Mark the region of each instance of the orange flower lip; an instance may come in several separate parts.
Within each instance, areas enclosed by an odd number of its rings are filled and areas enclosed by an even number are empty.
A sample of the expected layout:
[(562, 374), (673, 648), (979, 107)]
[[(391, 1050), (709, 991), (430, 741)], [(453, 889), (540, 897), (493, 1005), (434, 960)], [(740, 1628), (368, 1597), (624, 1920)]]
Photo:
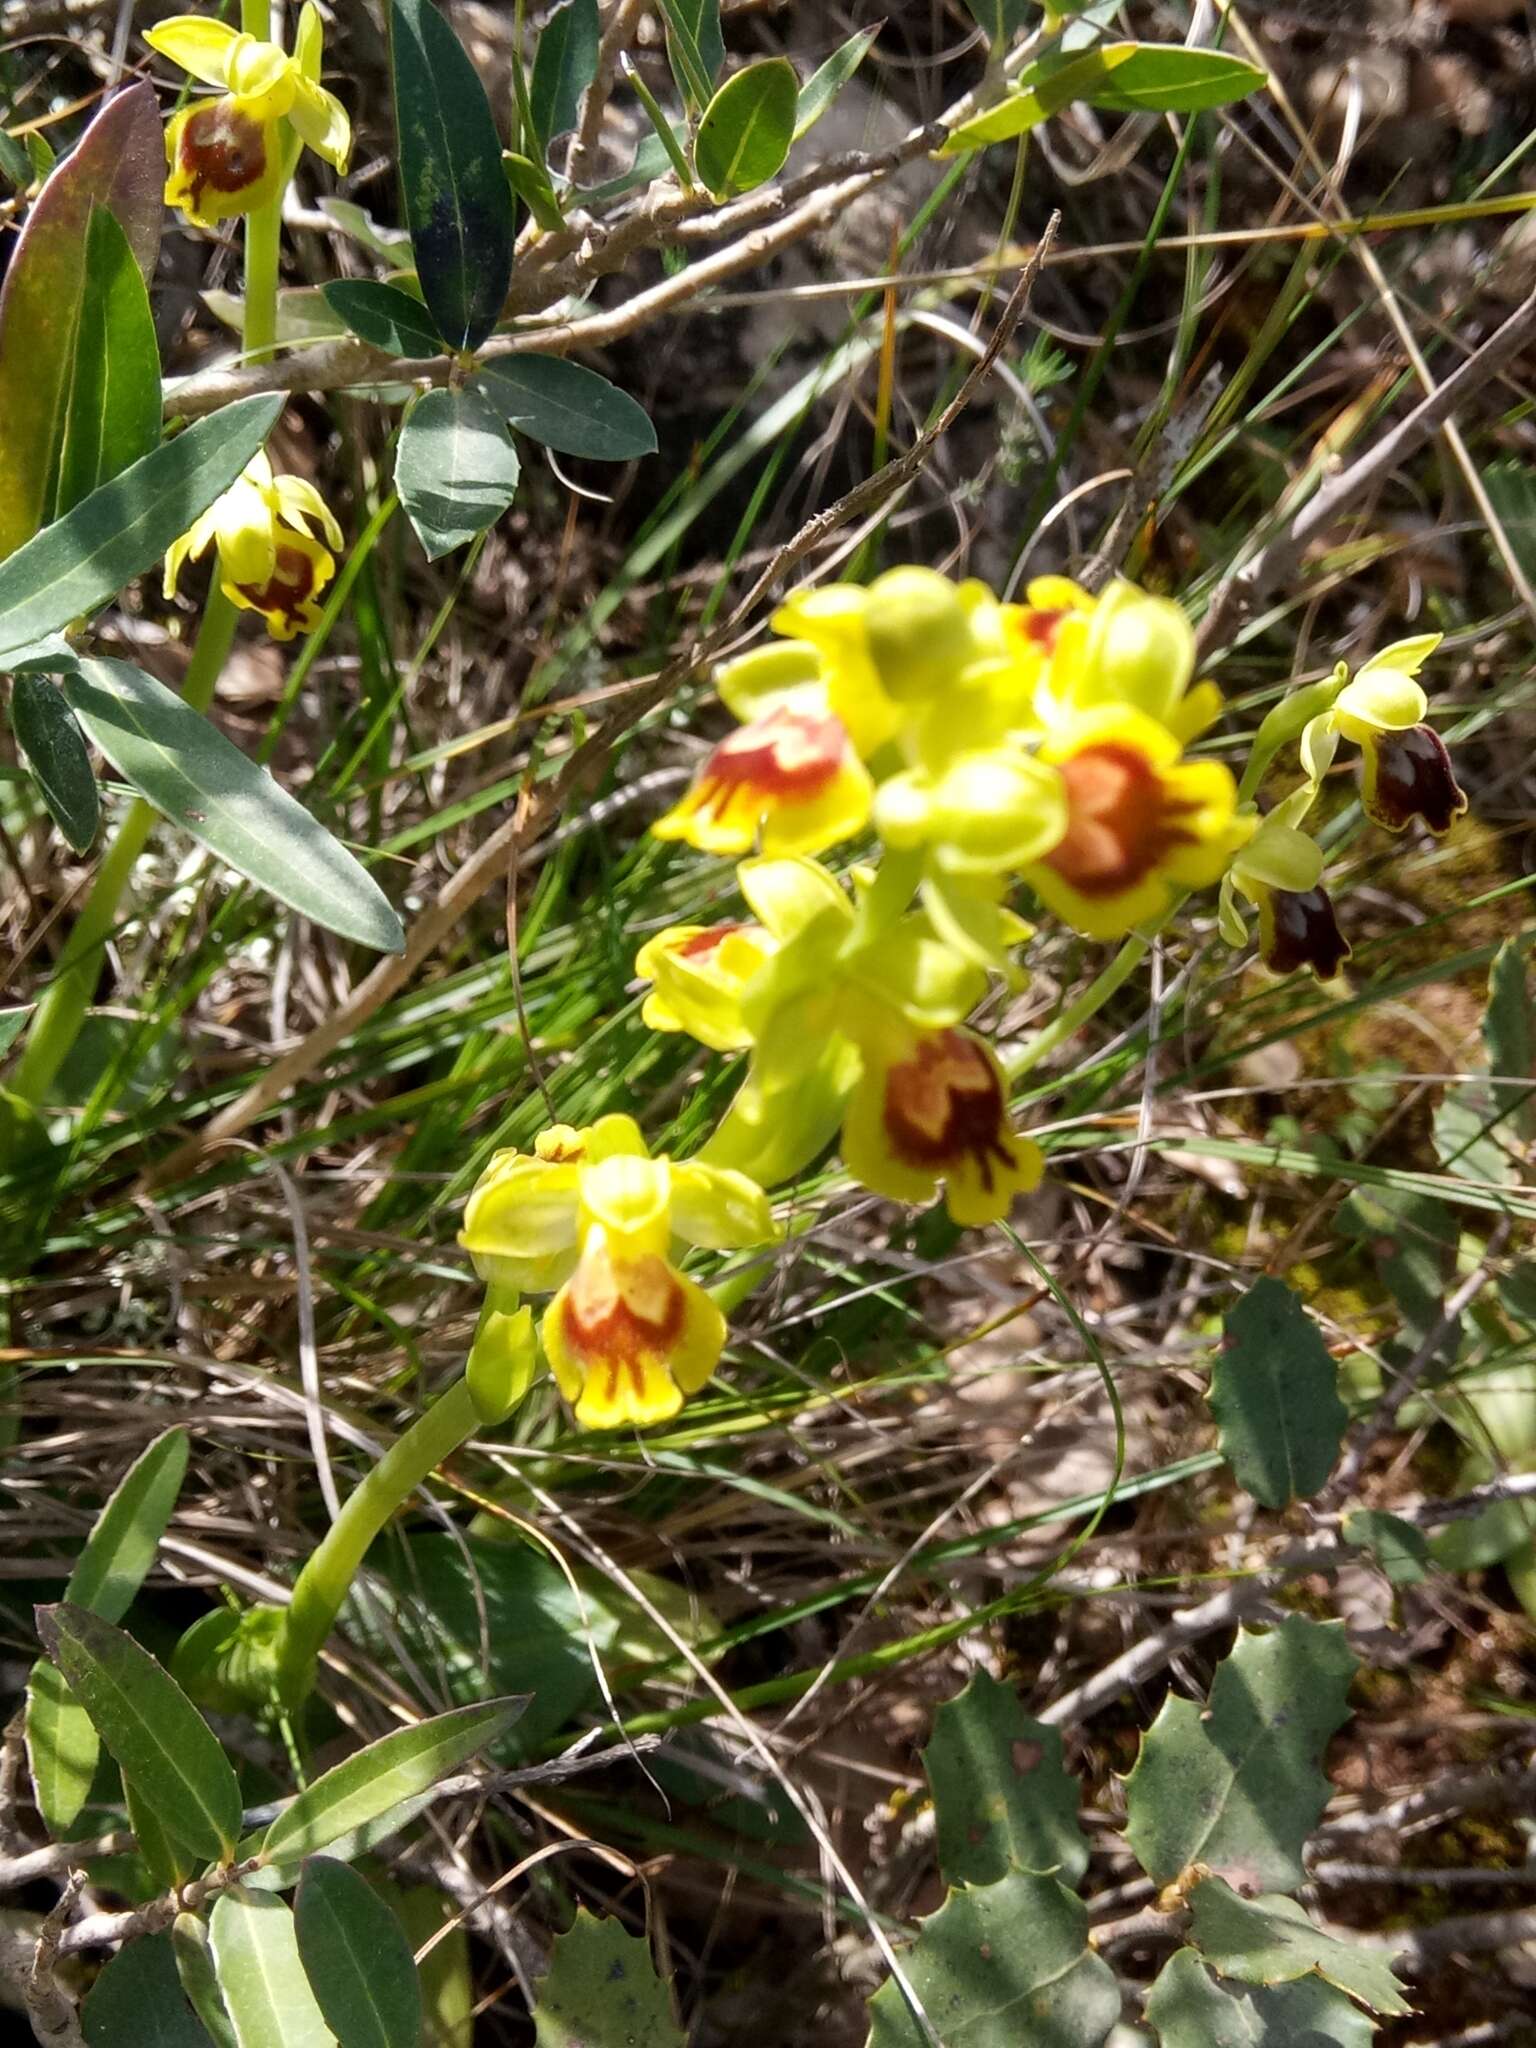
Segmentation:
[(723, 923), (695, 933), (674, 948), (678, 958), (701, 958), (713, 953), (732, 935), (755, 928), (744, 921)]
[(891, 1149), (903, 1163), (937, 1175), (967, 1158), (975, 1159), (984, 1187), (991, 1189), (994, 1160), (1009, 1170), (1015, 1164), (1006, 1139), (1005, 1105), (999, 1080), (981, 1047), (959, 1030), (948, 1027), (920, 1040), (908, 1060), (893, 1063), (886, 1077), (884, 1123)]
[(242, 584), (237, 587), (255, 610), (270, 614), (281, 614), (291, 629), (304, 622), (316, 585), (316, 562), (302, 549), (278, 543), (272, 577), (263, 585)]
[(1069, 616), (1068, 607), (1042, 609), (1032, 608), (1026, 609), (1017, 622), (1016, 629), (1022, 637), (1046, 654), (1053, 653), (1062, 622)]
[(662, 1257), (650, 1253), (624, 1261), (621, 1271), (606, 1247), (584, 1256), (560, 1305), (563, 1338), (588, 1375), (604, 1375), (603, 1397), (611, 1406), (617, 1399), (621, 1374), (628, 1377), (638, 1398), (645, 1394), (647, 1373), (666, 1361), (683, 1337), (686, 1318), (686, 1295)]
[(709, 756), (700, 783), (726, 807), (737, 793), (748, 793), (777, 803), (803, 801), (821, 794), (835, 779), (851, 748), (846, 729), (835, 716), (794, 711), (782, 706), (727, 737)]
[(1114, 740), (1089, 745), (1056, 764), (1067, 786), (1069, 821), (1064, 838), (1044, 859), (1079, 894), (1089, 898), (1112, 897), (1131, 889), (1156, 869), (1171, 849), (1199, 842), (1181, 821), (1193, 807), (1171, 797), (1155, 766), (1133, 747)]
[(203, 194), (209, 188), (224, 195), (237, 194), (260, 182), (267, 169), (266, 135), (261, 124), (226, 101), (215, 101), (194, 111), (183, 127), (177, 147), (178, 166), (188, 182), (186, 196), (194, 212), (201, 209)]

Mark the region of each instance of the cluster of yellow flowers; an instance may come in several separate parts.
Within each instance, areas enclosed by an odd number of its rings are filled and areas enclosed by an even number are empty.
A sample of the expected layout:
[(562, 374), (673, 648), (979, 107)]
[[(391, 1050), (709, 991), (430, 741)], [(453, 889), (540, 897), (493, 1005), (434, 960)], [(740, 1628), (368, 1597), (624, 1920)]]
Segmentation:
[[(1012, 1127), (1002, 1063), (967, 1022), (996, 974), (1016, 983), (1015, 948), (1031, 932), (1009, 902), (1017, 886), (1085, 936), (1107, 940), (1158, 927), (1188, 891), (1221, 883), (1219, 927), (1233, 945), (1247, 939), (1239, 898), (1258, 908), (1264, 957), (1278, 971), (1336, 972), (1348, 951), (1322, 883), (1323, 852), (1301, 827), (1342, 738), (1362, 747), (1366, 809), (1395, 830), (1417, 817), (1444, 831), (1464, 804), (1415, 676), (1436, 638), (1410, 640), (1283, 701), (1257, 737), (1256, 768), (1296, 739), (1305, 781), (1262, 820), (1224, 765), (1186, 753), (1222, 710), (1214, 685), (1196, 681), (1194, 632), (1179, 606), (1119, 581), (1098, 598), (1061, 576), (1036, 579), (1022, 604), (1002, 604), (986, 587), (907, 566), (864, 586), (836, 585), (796, 594), (772, 620), (780, 640), (725, 666), (716, 683), (739, 727), (712, 750), (684, 798), (652, 828), (659, 837), (733, 857), (747, 918), (664, 929), (638, 952), (648, 1025), (749, 1060), (739, 1093), (695, 1161), (650, 1160), (629, 1118), (545, 1134), (533, 1158), (499, 1154), (471, 1197), (463, 1233), (503, 1321), (523, 1291), (559, 1290), (543, 1321), (544, 1349), (579, 1422), (594, 1428), (667, 1419), (715, 1366), (724, 1322), (673, 1261), (685, 1245), (744, 1248), (773, 1241), (766, 1189), (796, 1176), (837, 1137), (846, 1171), (874, 1193), (917, 1204), (942, 1191), (955, 1223), (995, 1223), (1042, 1175), (1040, 1149)], [(872, 833), (879, 859), (839, 877), (817, 857)]]

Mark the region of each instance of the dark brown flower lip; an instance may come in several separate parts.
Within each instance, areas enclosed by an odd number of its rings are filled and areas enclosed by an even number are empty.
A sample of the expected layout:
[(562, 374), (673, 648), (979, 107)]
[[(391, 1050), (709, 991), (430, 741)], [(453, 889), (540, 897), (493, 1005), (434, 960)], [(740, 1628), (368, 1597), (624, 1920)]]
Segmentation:
[(1445, 834), (1468, 807), (1468, 798), (1457, 783), (1446, 744), (1431, 726), (1424, 723), (1401, 731), (1380, 734), (1370, 745), (1363, 804), (1371, 817), (1391, 831), (1401, 831), (1417, 819), (1437, 836)]
[(1333, 902), (1326, 891), (1320, 887), (1305, 891), (1270, 890), (1261, 909), (1261, 955), (1266, 966), (1279, 975), (1288, 975), (1302, 969), (1311, 970), (1321, 981), (1333, 978), (1351, 955), (1351, 948), (1340, 927)]

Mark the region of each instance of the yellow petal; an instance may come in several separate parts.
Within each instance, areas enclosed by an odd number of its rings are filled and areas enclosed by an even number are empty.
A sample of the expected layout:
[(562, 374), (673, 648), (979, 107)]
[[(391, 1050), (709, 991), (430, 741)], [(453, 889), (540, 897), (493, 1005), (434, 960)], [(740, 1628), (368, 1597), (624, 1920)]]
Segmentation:
[(745, 1249), (774, 1241), (780, 1235), (767, 1198), (760, 1186), (744, 1174), (695, 1160), (674, 1164), (671, 1170), (672, 1228), (686, 1242), (709, 1249)]
[(231, 25), (196, 15), (180, 15), (166, 18), (144, 32), (144, 40), (155, 51), (200, 81), (221, 87), (228, 86), (228, 56), (241, 33)]
[(1360, 671), (1341, 691), (1334, 703), (1333, 718), (1339, 732), (1361, 744), (1370, 732), (1405, 730), (1424, 721), (1428, 701), (1422, 688), (1408, 673), (1382, 667)]
[(285, 115), (292, 104), (295, 87), (290, 60), (279, 44), (240, 34), (230, 47), (225, 60), (226, 77), (230, 93), (249, 105), (258, 118), (275, 119)]
[(339, 100), (323, 88), (307, 79), (301, 77), (295, 80), (294, 96), (287, 112), (290, 123), (305, 143), (340, 174), (345, 174), (350, 159), (352, 132), (349, 116)]
[(300, 527), (311, 521), (317, 524), (332, 549), (340, 550), (343, 545), (343, 534), (339, 522), (313, 483), (296, 475), (282, 475), (273, 484), (282, 514), (289, 524)]

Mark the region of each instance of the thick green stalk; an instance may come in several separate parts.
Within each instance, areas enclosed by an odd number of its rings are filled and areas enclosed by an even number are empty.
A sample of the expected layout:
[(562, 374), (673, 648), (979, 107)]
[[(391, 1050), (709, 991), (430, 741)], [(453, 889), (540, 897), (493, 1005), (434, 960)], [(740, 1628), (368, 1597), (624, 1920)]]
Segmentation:
[(359, 1483), (329, 1531), (302, 1567), (284, 1618), (279, 1655), (278, 1685), (281, 1701), (292, 1712), (312, 1688), (318, 1657), (365, 1556), (375, 1538), (429, 1475), (483, 1425), (465, 1379), (461, 1379), (438, 1398)]
[[(57, 969), (32, 1018), (22, 1056), (9, 1085), (11, 1092), (35, 1108), (41, 1104), (76, 1040), (89, 1009), (99, 975), (104, 948), (116, 924), (123, 895), (158, 814), (151, 804), (137, 798), (124, 816), (99, 865), (84, 906), (61, 953)], [(238, 613), (216, 585), (206, 607), (183, 689), (183, 698), (199, 712), (206, 711), (232, 644)]]

